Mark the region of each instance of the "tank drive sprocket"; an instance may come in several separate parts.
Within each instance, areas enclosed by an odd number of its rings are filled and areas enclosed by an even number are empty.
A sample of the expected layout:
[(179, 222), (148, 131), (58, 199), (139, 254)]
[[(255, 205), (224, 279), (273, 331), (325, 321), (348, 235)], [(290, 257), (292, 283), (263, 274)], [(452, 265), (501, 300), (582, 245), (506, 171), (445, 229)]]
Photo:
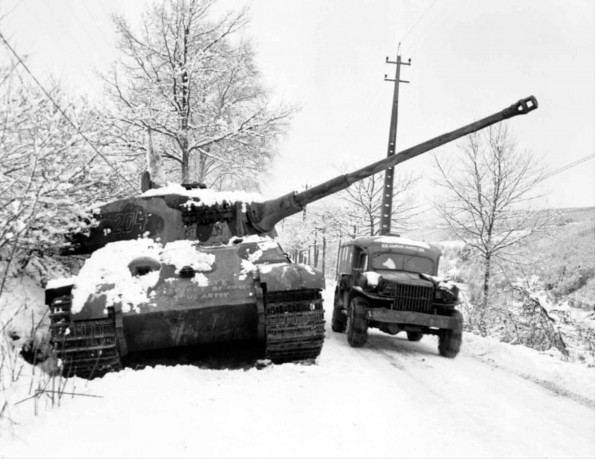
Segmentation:
[(50, 321), (51, 344), (58, 362), (61, 374), (66, 377), (77, 376), (88, 379), (102, 376), (111, 371), (119, 371), (122, 367), (117, 345), (117, 340), (114, 314), (109, 314), (108, 318), (75, 322), (70, 322), (71, 296), (56, 297), (51, 304)]

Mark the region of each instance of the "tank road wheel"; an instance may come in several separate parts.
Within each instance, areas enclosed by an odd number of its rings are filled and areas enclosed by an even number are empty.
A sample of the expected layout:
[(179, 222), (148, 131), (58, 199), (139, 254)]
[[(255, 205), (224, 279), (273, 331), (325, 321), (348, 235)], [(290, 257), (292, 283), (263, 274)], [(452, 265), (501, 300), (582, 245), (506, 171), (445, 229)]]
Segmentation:
[(439, 331), (439, 338), (438, 349), (441, 356), (449, 358), (455, 358), (459, 352), (462, 342), (463, 318), (462, 314), (456, 310), (451, 313), (451, 317), (456, 318), (459, 323), (459, 327), (456, 329), (443, 329)]
[(356, 297), (350, 303), (348, 311), (347, 328), (347, 340), (351, 347), (361, 347), (366, 344), (368, 335), (368, 321), (366, 314), (368, 303), (364, 298)]
[(423, 336), (423, 333), (419, 332), (407, 332), (407, 336), (408, 340), (413, 342), (417, 342), (421, 340)]
[(341, 333), (345, 332), (347, 325), (347, 316), (344, 311), (339, 304), (339, 291), (335, 292), (333, 312), (332, 315), (332, 330), (335, 332)]
[(50, 325), (50, 340), (54, 354), (59, 362), (59, 373), (64, 377), (77, 376), (88, 379), (102, 376), (111, 371), (117, 371), (121, 369), (121, 364), (116, 335), (115, 319), (112, 315), (103, 319), (74, 322), (70, 321), (71, 297), (67, 295), (56, 298), (51, 302)]

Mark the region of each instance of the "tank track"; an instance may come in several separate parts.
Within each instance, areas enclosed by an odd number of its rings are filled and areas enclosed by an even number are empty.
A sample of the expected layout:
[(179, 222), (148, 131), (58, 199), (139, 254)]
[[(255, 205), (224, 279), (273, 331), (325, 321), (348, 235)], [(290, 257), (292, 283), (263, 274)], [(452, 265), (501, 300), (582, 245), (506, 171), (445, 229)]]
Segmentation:
[(75, 322), (70, 321), (71, 296), (62, 296), (52, 300), (50, 316), (50, 340), (55, 357), (58, 359), (61, 375), (65, 377), (77, 376), (88, 379), (102, 376), (111, 371), (117, 371), (122, 368), (117, 343), (115, 320), (112, 314), (104, 319)]
[(313, 290), (300, 291), (278, 292), (266, 294), (266, 343), (265, 358), (269, 359), (275, 363), (279, 363), (316, 358), (320, 354), (324, 339), (324, 313), (320, 291)]

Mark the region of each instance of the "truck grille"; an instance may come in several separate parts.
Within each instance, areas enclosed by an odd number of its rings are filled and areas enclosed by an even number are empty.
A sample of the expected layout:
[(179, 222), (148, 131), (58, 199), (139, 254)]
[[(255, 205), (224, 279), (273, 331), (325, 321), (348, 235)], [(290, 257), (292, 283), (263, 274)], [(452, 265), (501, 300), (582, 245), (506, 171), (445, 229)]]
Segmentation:
[(432, 313), (433, 287), (391, 283), (383, 283), (380, 287), (380, 294), (395, 298), (391, 308), (392, 310), (419, 312), (424, 313)]

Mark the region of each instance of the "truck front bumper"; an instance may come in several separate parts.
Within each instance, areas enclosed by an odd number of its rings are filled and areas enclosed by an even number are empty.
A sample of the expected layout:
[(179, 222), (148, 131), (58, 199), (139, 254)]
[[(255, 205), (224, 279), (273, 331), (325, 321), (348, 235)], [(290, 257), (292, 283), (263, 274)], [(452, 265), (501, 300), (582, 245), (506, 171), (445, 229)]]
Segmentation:
[(418, 325), (441, 329), (449, 329), (460, 330), (463, 324), (457, 319), (453, 317), (407, 311), (397, 311), (384, 308), (371, 308), (367, 310), (367, 315), (370, 320), (387, 323)]

